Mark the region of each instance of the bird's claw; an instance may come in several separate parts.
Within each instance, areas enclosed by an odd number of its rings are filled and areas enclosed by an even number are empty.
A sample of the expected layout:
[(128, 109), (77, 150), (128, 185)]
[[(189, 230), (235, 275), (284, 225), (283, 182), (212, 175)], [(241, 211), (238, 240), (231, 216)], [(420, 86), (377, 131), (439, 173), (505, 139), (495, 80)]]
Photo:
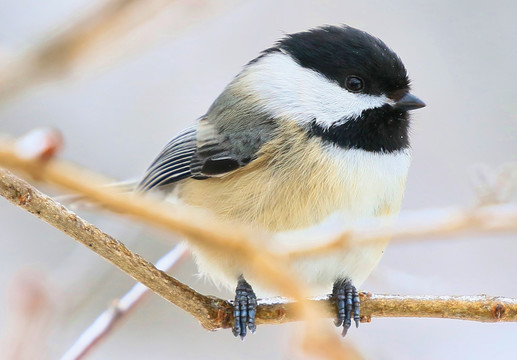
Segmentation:
[(248, 328), (252, 334), (256, 331), (255, 318), (257, 306), (257, 301), (256, 296), (250, 284), (246, 282), (242, 275), (240, 276), (237, 285), (235, 299), (233, 305), (234, 324), (232, 330), (235, 337), (240, 336), (243, 341), (247, 333)]
[(357, 327), (359, 326), (360, 318), (360, 302), (358, 293), (354, 285), (347, 279), (342, 280), (337, 280), (334, 284), (332, 295), (337, 307), (337, 317), (334, 322), (337, 327), (343, 325), (342, 337), (346, 335), (351, 325), (352, 317)]

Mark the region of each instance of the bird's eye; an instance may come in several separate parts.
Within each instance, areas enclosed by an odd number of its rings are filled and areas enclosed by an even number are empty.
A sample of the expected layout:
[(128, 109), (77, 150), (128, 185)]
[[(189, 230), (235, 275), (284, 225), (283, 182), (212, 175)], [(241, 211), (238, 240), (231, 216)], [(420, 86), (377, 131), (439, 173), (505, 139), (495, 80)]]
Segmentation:
[(361, 78), (357, 76), (351, 75), (352, 76), (348, 76), (345, 80), (345, 88), (350, 91), (353, 92), (357, 92), (361, 91), (364, 87), (364, 82)]

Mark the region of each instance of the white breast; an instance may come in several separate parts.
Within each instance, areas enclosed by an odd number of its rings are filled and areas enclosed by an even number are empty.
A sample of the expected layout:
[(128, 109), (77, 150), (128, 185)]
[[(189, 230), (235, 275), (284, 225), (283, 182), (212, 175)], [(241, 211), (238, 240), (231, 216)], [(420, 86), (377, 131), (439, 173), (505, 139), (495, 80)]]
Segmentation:
[(350, 190), (346, 191), (350, 197), (348, 202), (344, 205), (342, 211), (349, 221), (361, 220), (365, 218), (381, 215), (386, 215), (383, 206), (387, 206), (386, 212), (390, 213), (398, 211), (403, 194), (411, 157), (409, 148), (391, 153), (380, 153), (370, 152), (358, 149), (350, 149), (344, 150), (336, 146), (330, 146), (327, 150), (334, 161), (341, 174), (343, 187)]
[[(334, 233), (328, 231), (329, 225), (334, 227), (333, 231), (340, 228), (335, 222), (338, 221), (347, 226), (353, 226), (353, 222), (361, 222), (382, 215), (393, 215), (399, 211), (410, 161), (410, 151), (406, 150), (390, 154), (381, 154), (357, 150), (344, 150), (337, 148), (328, 149), (333, 159), (338, 163), (338, 168), (342, 169), (342, 184), (346, 191), (342, 209), (332, 216), (330, 220), (309, 229), (280, 233), (274, 239), (274, 246), (286, 250), (320, 244), (332, 238)], [(337, 250), (323, 255), (292, 259), (290, 265), (293, 272), (306, 282), (312, 295), (320, 295), (330, 291), (333, 283), (337, 278), (350, 278), (355, 286), (360, 286), (379, 262), (389, 239), (385, 238), (374, 244), (362, 245), (341, 251)]]

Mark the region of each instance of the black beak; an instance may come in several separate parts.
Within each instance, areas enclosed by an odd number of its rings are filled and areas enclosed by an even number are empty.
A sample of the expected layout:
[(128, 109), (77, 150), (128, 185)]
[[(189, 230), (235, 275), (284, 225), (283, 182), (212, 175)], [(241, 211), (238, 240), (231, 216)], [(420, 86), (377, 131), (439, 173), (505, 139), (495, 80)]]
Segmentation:
[(417, 109), (421, 108), (426, 106), (426, 104), (421, 100), (417, 97), (409, 93), (405, 93), (404, 96), (397, 101), (395, 103), (393, 106), (395, 109), (405, 111)]

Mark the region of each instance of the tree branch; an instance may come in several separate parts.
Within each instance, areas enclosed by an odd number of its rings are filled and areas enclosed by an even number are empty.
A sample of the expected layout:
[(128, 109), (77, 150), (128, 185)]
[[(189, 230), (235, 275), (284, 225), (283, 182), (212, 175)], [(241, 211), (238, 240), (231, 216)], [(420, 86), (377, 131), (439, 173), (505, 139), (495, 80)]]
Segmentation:
[[(232, 305), (228, 301), (209, 296), (202, 295), (156, 268), (140, 256), (131, 252), (124, 245), (98, 229), (22, 180), (5, 170), (0, 168), (0, 194), (16, 205), (21, 207), (82, 243), (161, 296), (195, 317), (207, 330), (230, 328), (232, 323)], [(415, 296), (377, 295), (361, 293), (361, 321), (368, 321), (373, 317), (425, 317), (458, 319), (487, 322), (517, 322), (517, 299), (486, 296)], [(302, 320), (303, 316), (297, 311), (294, 303), (280, 298), (273, 298), (259, 301), (256, 324), (277, 324), (294, 321)], [(323, 305), (324, 316), (333, 317), (335, 312), (333, 303), (329, 297), (309, 301), (312, 305)]]
[(304, 247), (299, 245), (295, 247), (292, 240), (294, 233), (287, 232), (280, 235), (279, 240), (285, 239), (283, 243), (292, 246), (288, 247), (279, 247), (279, 252), (293, 258), (318, 255), (355, 246), (363, 246), (369, 243), (374, 243), (386, 237), (391, 238), (393, 242), (415, 242), (419, 239), (424, 241), (430, 237), (448, 237), (469, 234), (476, 234), (500, 232), (517, 232), (517, 204), (499, 204), (474, 208), (451, 207), (402, 212), (393, 223), (384, 223), (380, 221), (372, 221), (352, 227), (344, 228), (341, 219), (337, 218), (320, 225), (306, 233), (296, 232), (298, 243), (315, 243), (307, 241), (315, 233), (324, 238), (320, 245), (311, 245)]
[[(190, 26), (198, 20), (212, 16), (219, 11), (212, 0), (204, 0), (200, 2), (169, 0), (105, 0), (76, 16), (72, 23), (64, 23), (57, 27), (67, 31), (54, 31), (35, 45), (12, 58), (0, 71), (0, 103), (18, 94), (29, 87), (44, 81), (65, 78), (73, 72), (84, 74), (92, 64), (99, 68), (99, 63), (112, 62), (123, 55), (157, 42), (159, 38), (155, 35), (166, 33), (170, 36)], [(232, 2), (226, 1), (223, 7)]]
[(227, 304), (223, 301), (202, 295), (156, 268), (149, 262), (138, 255), (133, 253), (121, 243), (59, 204), (24, 181), (18, 178), (4, 169), (0, 169), (0, 195), (70, 236), (110, 262), (169, 301), (186, 311), (199, 320), (206, 329), (215, 329), (213, 319), (217, 319), (220, 311), (225, 309)]
[(143, 20), (147, 19), (168, 2), (158, 0), (152, 1), (151, 12), (147, 9), (135, 20), (131, 13), (135, 10), (144, 10), (144, 6), (139, 6), (142, 1), (126, 0), (111, 0), (105, 2), (96, 8), (84, 14), (71, 25), (66, 32), (59, 32), (20, 55), (1, 72), (4, 80), (0, 86), (0, 101), (19, 92), (28, 86), (47, 78), (63, 76), (81, 59), (96, 46), (110, 34), (127, 31)]

